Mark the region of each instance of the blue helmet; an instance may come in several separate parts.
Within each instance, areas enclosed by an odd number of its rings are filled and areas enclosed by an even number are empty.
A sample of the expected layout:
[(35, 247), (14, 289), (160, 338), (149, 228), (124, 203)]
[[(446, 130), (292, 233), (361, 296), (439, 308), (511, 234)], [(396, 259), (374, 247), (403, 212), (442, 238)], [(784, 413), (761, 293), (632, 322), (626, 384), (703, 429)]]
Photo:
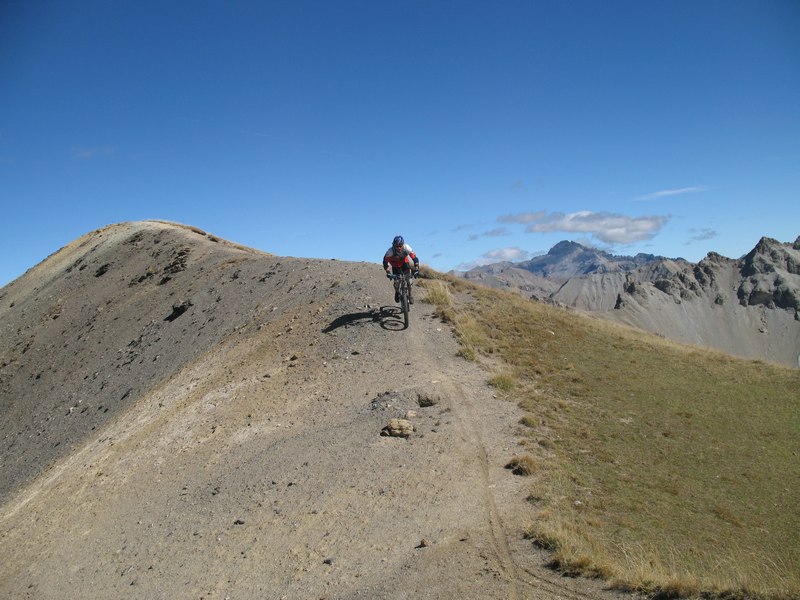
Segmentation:
[(402, 247), (405, 244), (404, 239), (402, 236), (398, 235), (399, 236), (395, 236), (392, 243), (393, 247), (398, 248)]

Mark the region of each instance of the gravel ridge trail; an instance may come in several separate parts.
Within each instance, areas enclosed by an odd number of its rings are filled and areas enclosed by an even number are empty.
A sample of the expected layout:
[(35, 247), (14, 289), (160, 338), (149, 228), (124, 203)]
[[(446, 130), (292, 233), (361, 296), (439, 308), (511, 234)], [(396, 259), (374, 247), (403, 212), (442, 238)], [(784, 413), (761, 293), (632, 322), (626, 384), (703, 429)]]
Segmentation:
[[(514, 434), (521, 414), (515, 405), (495, 396), (483, 368), (456, 356), (457, 344), (449, 327), (437, 320), (417, 289), (409, 328), (403, 331), (390, 286), (378, 264), (277, 257), (237, 246), (195, 229), (166, 223), (145, 222), (113, 225), (78, 239), (0, 291), (0, 326), (4, 332), (0, 373), (3, 415), (0, 598), (611, 598), (599, 582), (564, 578), (541, 566), (546, 558), (522, 537), (531, 517), (526, 481), (503, 468), (517, 448)], [(380, 435), (391, 418), (406, 418), (416, 428), (407, 439)]]

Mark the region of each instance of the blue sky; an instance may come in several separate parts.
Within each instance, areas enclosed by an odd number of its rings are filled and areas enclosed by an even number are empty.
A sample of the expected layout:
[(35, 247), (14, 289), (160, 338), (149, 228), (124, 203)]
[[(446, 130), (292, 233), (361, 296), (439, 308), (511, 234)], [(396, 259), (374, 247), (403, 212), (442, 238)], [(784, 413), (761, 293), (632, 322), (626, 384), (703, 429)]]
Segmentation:
[(646, 252), (697, 260), (712, 250), (733, 258), (748, 252), (762, 235), (792, 242), (800, 233), (800, 4), (797, 0), (643, 1), (287, 1), (73, 1), (6, 0), (0, 4), (0, 286), (76, 237), (113, 222), (161, 218), (194, 225), (231, 240), (281, 255), (378, 261), (394, 235), (403, 234), (425, 263), (442, 270), (505, 259), (520, 260), (544, 252), (564, 238), (627, 254)]

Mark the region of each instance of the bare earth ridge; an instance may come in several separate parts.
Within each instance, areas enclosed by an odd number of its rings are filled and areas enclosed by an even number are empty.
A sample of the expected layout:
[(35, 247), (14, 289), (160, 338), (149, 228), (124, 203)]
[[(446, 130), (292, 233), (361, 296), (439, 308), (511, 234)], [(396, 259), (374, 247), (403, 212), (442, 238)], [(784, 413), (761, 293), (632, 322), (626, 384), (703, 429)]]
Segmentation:
[[(546, 558), (521, 535), (531, 516), (525, 481), (503, 467), (516, 451), (515, 429), (521, 413), (515, 405), (493, 397), (485, 370), (455, 356), (456, 344), (448, 327), (432, 317), (430, 306), (416, 303), (409, 330), (401, 330), (390, 286), (377, 264), (278, 257), (239, 247), (192, 228), (157, 221), (114, 225), (83, 236), (0, 291), (0, 476), (0, 598), (611, 598), (600, 582), (565, 578), (541, 566)], [(407, 439), (380, 435), (390, 418), (407, 418), (416, 429)]]

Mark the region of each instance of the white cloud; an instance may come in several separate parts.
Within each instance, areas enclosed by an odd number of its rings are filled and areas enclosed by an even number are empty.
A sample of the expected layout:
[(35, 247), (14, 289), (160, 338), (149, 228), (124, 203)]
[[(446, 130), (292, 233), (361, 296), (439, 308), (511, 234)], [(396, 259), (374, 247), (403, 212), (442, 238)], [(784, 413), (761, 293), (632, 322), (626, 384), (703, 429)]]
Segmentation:
[(510, 214), (498, 217), (496, 221), (503, 223), (528, 224), (542, 219), (546, 215), (545, 211), (536, 211), (538, 212), (533, 212)]
[(114, 149), (109, 145), (92, 148), (72, 148), (71, 153), (74, 158), (81, 160), (90, 160), (98, 156), (109, 156), (114, 153)]
[(693, 228), (689, 230), (691, 235), (688, 244), (697, 241), (703, 241), (713, 239), (719, 235), (717, 231), (711, 229), (705, 228), (698, 230)]
[(682, 188), (663, 190), (639, 197), (635, 200), (642, 201), (647, 201), (672, 196), (706, 191), (709, 189), (704, 186), (694, 186)]
[(479, 234), (473, 234), (469, 236), (468, 241), (474, 241), (482, 237), (498, 237), (511, 235), (511, 232), (507, 228), (503, 227), (499, 227)]
[(465, 271), (477, 267), (505, 261), (516, 262), (522, 261), (531, 258), (531, 253), (517, 247), (509, 247), (491, 250), (485, 253), (480, 257), (474, 261), (466, 263), (462, 263), (456, 266), (454, 270)]
[(602, 242), (609, 244), (627, 244), (652, 239), (668, 221), (670, 217), (664, 216), (631, 217), (623, 215), (601, 212), (582, 211), (568, 214), (553, 213), (536, 222), (530, 224), (525, 231), (530, 233), (563, 232), (591, 234)]
[(530, 257), (530, 253), (517, 247), (505, 248), (492, 250), (482, 255), (493, 262), (500, 261), (518, 261), (525, 260)]

